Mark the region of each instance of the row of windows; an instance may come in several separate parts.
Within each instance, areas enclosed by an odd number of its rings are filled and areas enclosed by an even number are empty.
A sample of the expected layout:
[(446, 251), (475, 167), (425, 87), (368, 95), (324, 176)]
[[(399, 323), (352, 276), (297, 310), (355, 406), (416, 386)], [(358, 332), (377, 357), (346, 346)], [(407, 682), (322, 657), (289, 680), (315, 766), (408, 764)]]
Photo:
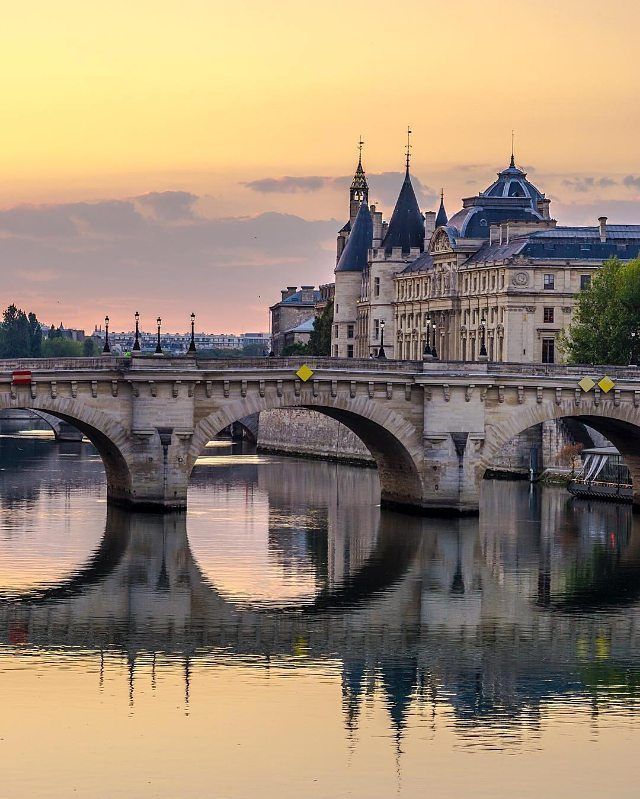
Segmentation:
[[(445, 291), (446, 285), (442, 275), (438, 275), (421, 280), (399, 281), (398, 286), (398, 299), (409, 299), (427, 296), (439, 295)], [(463, 281), (463, 293), (475, 293), (479, 291), (493, 291), (504, 288), (505, 282), (505, 272), (486, 271), (478, 274), (465, 275)], [(545, 273), (543, 277), (543, 290), (555, 290), (555, 273)], [(591, 275), (580, 275), (580, 289), (585, 290), (590, 286)], [(379, 296), (379, 278), (375, 278), (374, 290), (375, 296)]]

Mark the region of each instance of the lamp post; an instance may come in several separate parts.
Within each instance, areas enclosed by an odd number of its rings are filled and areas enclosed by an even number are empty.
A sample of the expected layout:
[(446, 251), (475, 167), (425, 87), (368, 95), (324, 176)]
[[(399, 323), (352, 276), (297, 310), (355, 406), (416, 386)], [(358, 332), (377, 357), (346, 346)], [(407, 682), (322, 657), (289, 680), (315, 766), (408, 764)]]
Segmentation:
[(159, 315), (157, 318), (157, 341), (154, 355), (162, 355), (161, 340), (161, 318)]
[(195, 331), (195, 313), (191, 312), (191, 337), (189, 347), (187, 351), (189, 355), (195, 355), (196, 351), (195, 337), (194, 329)]
[(637, 346), (639, 334), (639, 330), (631, 331), (631, 355), (630, 359), (629, 366), (634, 367), (638, 367), (638, 359)]
[(434, 320), (431, 324), (433, 331), (433, 341), (431, 349), (431, 353), (433, 360), (438, 359), (436, 344), (437, 332), (437, 324)]
[(480, 337), (481, 335), (480, 343), (479, 358), (486, 359), (488, 356), (485, 341), (486, 323), (484, 313), (483, 314), (480, 321)]
[(109, 317), (108, 314), (105, 318), (105, 340), (103, 348), (103, 354), (110, 354), (111, 350), (109, 340)]
[(137, 310), (135, 313), (135, 337), (133, 346), (132, 351), (136, 352), (140, 352), (141, 349), (139, 337), (139, 323), (140, 315)]
[(424, 347), (423, 352), (423, 358), (432, 358), (432, 352), (430, 344), (430, 335), (431, 319), (430, 315), (427, 315), (426, 324), (426, 338)]
[(380, 323), (381, 338), (380, 339), (380, 346), (378, 350), (377, 359), (386, 359), (386, 354), (384, 348), (384, 336), (385, 320), (381, 320)]

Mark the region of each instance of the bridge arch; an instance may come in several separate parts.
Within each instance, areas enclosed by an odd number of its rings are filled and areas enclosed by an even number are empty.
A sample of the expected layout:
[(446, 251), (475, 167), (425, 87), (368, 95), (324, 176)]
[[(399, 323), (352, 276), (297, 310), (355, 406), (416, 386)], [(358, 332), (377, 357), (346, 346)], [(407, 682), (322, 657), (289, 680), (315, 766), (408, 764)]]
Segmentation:
[(272, 398), (253, 396), (232, 401), (200, 419), (195, 426), (189, 454), (189, 470), (191, 470), (206, 444), (223, 429), (238, 420), (265, 410), (295, 408), (303, 408), (320, 412), (344, 424), (360, 439), (370, 452), (378, 468), (383, 505), (406, 509), (422, 507), (422, 458), (421, 443), (414, 427), (407, 419), (367, 398), (329, 397), (318, 397), (316, 402), (302, 401), (295, 394), (284, 392), (281, 398)]
[(37, 397), (29, 401), (8, 400), (8, 395), (0, 395), (0, 409), (23, 409), (52, 416), (75, 427), (90, 440), (100, 454), (105, 470), (107, 482), (107, 491), (109, 499), (118, 502), (127, 502), (131, 496), (132, 480), (129, 464), (129, 439), (126, 431), (113, 417), (81, 401), (66, 397)]
[(565, 402), (559, 404), (547, 402), (526, 407), (516, 406), (508, 416), (501, 412), (499, 419), (487, 418), (485, 433), (485, 444), (477, 469), (476, 477), (479, 482), (508, 441), (530, 428), (547, 421), (571, 418), (588, 425), (611, 441), (621, 454), (630, 471), (633, 482), (634, 505), (640, 505), (640, 413), (632, 404), (621, 404), (617, 406), (608, 401), (596, 405), (593, 401), (585, 401), (579, 406)]

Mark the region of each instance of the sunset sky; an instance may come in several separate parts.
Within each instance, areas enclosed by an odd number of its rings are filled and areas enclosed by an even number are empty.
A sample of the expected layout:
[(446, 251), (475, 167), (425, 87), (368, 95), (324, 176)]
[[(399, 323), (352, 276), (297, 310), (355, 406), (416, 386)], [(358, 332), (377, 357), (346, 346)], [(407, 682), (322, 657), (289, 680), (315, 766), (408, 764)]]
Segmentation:
[(159, 313), (170, 330), (186, 329), (192, 309), (203, 331), (266, 330), (268, 305), (278, 299), (281, 286), (332, 280), (336, 231), (346, 221), (348, 181), (356, 164), (358, 135), (365, 139), (364, 160), (374, 199), (390, 210), (401, 181), (406, 125), (414, 130), (412, 167), (422, 208), (430, 209), (442, 185), (450, 215), (460, 206), (460, 198), (483, 190), (509, 161), (511, 130), (516, 130), (516, 157), (533, 182), (553, 200), (551, 211), (560, 223), (592, 223), (603, 213), (613, 222), (640, 222), (639, 72), (633, 31), (640, 25), (640, 6), (627, 1), (563, 0), (557, 4), (417, 0), (305, 3), (282, 0), (170, 0), (88, 3), (75, 0), (7, 4), (0, 29), (0, 72), (2, 79), (0, 170), (0, 259), (4, 306), (11, 301), (36, 312), (41, 321), (93, 328), (108, 312), (116, 329), (130, 329), (133, 311), (139, 309), (148, 328)]

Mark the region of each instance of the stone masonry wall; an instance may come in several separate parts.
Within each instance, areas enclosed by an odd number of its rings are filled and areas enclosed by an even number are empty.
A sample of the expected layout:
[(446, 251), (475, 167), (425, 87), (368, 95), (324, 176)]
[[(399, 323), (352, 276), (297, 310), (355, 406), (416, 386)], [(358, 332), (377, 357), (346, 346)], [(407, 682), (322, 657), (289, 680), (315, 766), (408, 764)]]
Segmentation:
[(355, 434), (345, 426), (319, 412), (296, 408), (284, 410), (271, 410), (261, 412), (259, 417), (258, 438), (258, 449), (264, 451), (273, 451), (357, 462), (370, 465), (374, 462), (365, 446)]

